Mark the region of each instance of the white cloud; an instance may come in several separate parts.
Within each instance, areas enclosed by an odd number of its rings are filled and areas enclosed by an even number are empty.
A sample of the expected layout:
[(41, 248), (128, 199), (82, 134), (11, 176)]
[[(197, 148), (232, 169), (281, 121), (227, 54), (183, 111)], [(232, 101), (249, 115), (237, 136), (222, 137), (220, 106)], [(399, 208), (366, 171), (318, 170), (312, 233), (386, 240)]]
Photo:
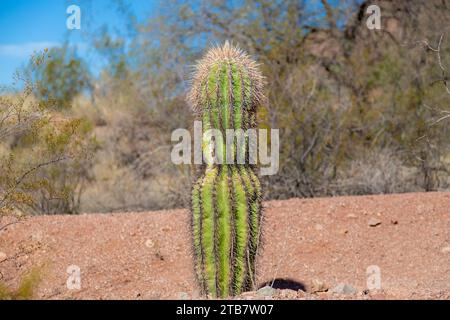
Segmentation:
[(49, 48), (60, 45), (55, 42), (28, 42), (30, 43), (16, 44), (8, 44), (0, 45), (0, 56), (19, 57), (29, 57), (34, 52), (38, 52), (47, 48)]

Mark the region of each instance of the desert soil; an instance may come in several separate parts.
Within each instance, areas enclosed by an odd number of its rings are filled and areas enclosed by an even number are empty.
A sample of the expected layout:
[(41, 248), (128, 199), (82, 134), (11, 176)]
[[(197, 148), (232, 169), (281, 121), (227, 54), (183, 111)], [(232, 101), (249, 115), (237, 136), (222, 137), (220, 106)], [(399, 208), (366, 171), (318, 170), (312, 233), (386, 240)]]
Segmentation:
[[(259, 261), (258, 287), (271, 283), (278, 290), (262, 290), (243, 294), (240, 298), (249, 299), (450, 299), (450, 193), (435, 192), (388, 195), (283, 200), (265, 202), (264, 245)], [(0, 279), (11, 287), (17, 286), (19, 278), (35, 266), (42, 266), (43, 279), (35, 297), (45, 299), (191, 299), (199, 298), (193, 271), (189, 229), (189, 210), (180, 209), (153, 212), (46, 216), (30, 217), (0, 232)], [(67, 285), (70, 265), (80, 267), (81, 288), (77, 289)], [(380, 272), (381, 290), (373, 290), (377, 277), (369, 272), (378, 268)], [(347, 284), (347, 290), (332, 289), (340, 284)], [(4, 217), (1, 225), (7, 222)]]

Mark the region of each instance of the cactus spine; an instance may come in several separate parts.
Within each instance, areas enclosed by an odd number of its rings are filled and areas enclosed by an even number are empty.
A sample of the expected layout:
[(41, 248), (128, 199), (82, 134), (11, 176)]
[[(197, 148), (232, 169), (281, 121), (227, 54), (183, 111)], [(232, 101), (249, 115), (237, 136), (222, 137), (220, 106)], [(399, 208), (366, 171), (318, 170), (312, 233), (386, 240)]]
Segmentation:
[[(234, 137), (229, 157), (234, 160), (233, 164), (226, 164), (227, 152), (225, 139), (215, 141), (215, 154), (222, 159), (221, 164), (209, 163), (202, 167), (201, 173), (192, 188), (192, 227), (196, 272), (203, 293), (213, 297), (224, 297), (236, 295), (255, 286), (255, 265), (261, 233), (261, 186), (255, 170), (257, 166), (248, 164), (249, 143), (247, 137), (242, 144)], [(224, 46), (211, 49), (197, 65), (188, 99), (198, 119), (202, 121), (204, 133), (210, 129), (218, 129), (225, 138), (227, 129), (244, 130), (256, 127), (256, 107), (263, 97), (262, 90), (264, 80), (255, 62), (248, 57), (245, 53), (226, 42)], [(240, 148), (245, 155), (245, 164), (237, 164), (237, 155)], [(212, 152), (208, 143), (202, 145), (204, 155)]]

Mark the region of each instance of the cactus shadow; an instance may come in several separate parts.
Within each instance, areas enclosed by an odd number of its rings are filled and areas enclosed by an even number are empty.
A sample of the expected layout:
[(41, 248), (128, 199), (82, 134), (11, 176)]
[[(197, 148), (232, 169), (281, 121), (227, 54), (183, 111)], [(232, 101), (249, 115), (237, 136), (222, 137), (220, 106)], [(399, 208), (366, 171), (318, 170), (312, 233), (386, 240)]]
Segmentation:
[(259, 287), (260, 288), (267, 286), (270, 286), (275, 289), (288, 289), (296, 291), (300, 290), (302, 291), (306, 291), (306, 287), (304, 283), (292, 279), (278, 278), (274, 279), (276, 280), (267, 281), (261, 284)]

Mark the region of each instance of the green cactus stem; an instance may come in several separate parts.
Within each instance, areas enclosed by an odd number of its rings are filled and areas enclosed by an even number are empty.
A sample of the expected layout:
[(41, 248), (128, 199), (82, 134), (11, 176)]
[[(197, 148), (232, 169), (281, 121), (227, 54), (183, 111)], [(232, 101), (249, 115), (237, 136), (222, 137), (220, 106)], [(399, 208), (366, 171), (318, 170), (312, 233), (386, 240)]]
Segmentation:
[[(242, 152), (248, 152), (248, 141), (240, 145), (235, 136), (230, 152), (233, 164), (227, 162), (226, 138), (216, 142), (214, 150), (222, 160), (221, 164), (210, 163), (202, 167), (203, 171), (193, 185), (192, 192), (192, 229), (196, 272), (203, 294), (213, 297), (226, 297), (236, 295), (255, 287), (256, 262), (261, 234), (261, 200), (262, 196), (261, 185), (256, 173), (256, 166), (248, 164), (248, 153), (244, 164), (237, 164), (238, 148), (242, 148)], [(198, 64), (188, 98), (197, 118), (203, 122), (203, 132), (217, 128), (225, 138), (227, 129), (244, 130), (256, 128), (256, 109), (263, 97), (262, 90), (264, 81), (256, 63), (240, 50), (227, 43), (223, 46), (210, 50)], [(203, 153), (212, 152), (209, 145), (203, 143)]]

